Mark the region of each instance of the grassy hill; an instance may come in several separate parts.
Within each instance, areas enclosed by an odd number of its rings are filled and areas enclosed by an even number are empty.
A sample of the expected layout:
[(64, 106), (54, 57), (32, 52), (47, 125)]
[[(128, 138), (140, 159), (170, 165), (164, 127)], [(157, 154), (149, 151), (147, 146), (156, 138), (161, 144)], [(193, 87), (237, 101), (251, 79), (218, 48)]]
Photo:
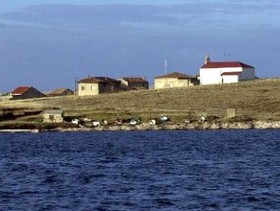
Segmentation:
[[(238, 116), (248, 116), (258, 120), (280, 120), (280, 79), (267, 79), (265, 80), (260, 80), (235, 84), (201, 86), (156, 90), (134, 91), (82, 97), (77, 96), (57, 97), (25, 100), (9, 101), (1, 101), (0, 110), (7, 109), (15, 109), (19, 112), (23, 110), (41, 110), (53, 108), (60, 108), (64, 110), (66, 116), (75, 117), (85, 117), (93, 119), (106, 119), (112, 121), (117, 117), (124, 117), (135, 116), (140, 117), (144, 120), (151, 118), (159, 117), (161, 114), (165, 114), (175, 121), (183, 121), (189, 118), (196, 118), (200, 116), (216, 116), (222, 119), (225, 117), (226, 109), (235, 108)], [(37, 121), (38, 115), (20, 117), (17, 121)]]

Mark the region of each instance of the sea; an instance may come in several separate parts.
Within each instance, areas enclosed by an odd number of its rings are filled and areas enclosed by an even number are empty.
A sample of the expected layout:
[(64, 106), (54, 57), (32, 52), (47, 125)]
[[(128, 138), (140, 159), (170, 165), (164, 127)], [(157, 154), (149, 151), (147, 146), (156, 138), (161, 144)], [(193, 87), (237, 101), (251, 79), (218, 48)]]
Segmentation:
[(109, 211), (144, 210), (167, 210), (280, 210), (280, 130), (214, 130), (210, 131), (141, 131), (44, 133), (32, 134), (27, 133), (17, 134), (0, 134), (0, 210), (8, 211), (41, 210), (79, 210), (83, 211), (92, 210)]

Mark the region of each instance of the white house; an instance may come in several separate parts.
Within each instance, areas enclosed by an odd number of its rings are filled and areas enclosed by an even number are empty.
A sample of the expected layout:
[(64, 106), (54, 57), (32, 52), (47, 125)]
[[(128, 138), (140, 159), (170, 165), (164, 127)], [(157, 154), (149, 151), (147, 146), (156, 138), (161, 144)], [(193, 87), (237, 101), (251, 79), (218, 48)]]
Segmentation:
[(200, 68), (200, 84), (202, 85), (213, 84), (234, 83), (241, 81), (250, 80), (254, 80), (255, 78), (255, 68), (252, 66), (243, 63), (238, 61), (222, 62), (211, 62), (209, 57), (207, 57), (206, 56), (204, 65)]

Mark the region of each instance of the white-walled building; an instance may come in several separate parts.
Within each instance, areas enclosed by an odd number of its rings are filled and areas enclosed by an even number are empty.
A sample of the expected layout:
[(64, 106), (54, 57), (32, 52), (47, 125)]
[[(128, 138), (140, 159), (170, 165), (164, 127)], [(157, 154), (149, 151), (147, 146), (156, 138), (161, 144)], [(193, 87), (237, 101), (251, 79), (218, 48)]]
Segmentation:
[(224, 62), (211, 62), (209, 57), (206, 57), (205, 62), (205, 63), (200, 69), (200, 84), (202, 85), (215, 84), (232, 83), (236, 83), (240, 81), (250, 80), (254, 80), (255, 78), (255, 68), (252, 66), (243, 63), (238, 61)]

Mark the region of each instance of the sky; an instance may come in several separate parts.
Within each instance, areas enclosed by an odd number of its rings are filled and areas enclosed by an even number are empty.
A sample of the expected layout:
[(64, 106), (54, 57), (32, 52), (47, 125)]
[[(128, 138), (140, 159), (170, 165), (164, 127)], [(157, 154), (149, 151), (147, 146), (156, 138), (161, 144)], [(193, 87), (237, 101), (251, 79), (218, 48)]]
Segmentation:
[(211, 61), (240, 61), (255, 67), (257, 76), (261, 78), (279, 77), (280, 55), (280, 1), (275, 0), (134, 0), (1, 0), (0, 19), (0, 92), (9, 92), (19, 86), (32, 86), (41, 91), (48, 91), (63, 87), (74, 89), (75, 81), (91, 76), (105, 76), (114, 78), (129, 77), (146, 77), (152, 85), (154, 77), (165, 74), (165, 59), (167, 63), (167, 73), (176, 71), (190, 75), (197, 75), (206, 55), (210, 56)]

